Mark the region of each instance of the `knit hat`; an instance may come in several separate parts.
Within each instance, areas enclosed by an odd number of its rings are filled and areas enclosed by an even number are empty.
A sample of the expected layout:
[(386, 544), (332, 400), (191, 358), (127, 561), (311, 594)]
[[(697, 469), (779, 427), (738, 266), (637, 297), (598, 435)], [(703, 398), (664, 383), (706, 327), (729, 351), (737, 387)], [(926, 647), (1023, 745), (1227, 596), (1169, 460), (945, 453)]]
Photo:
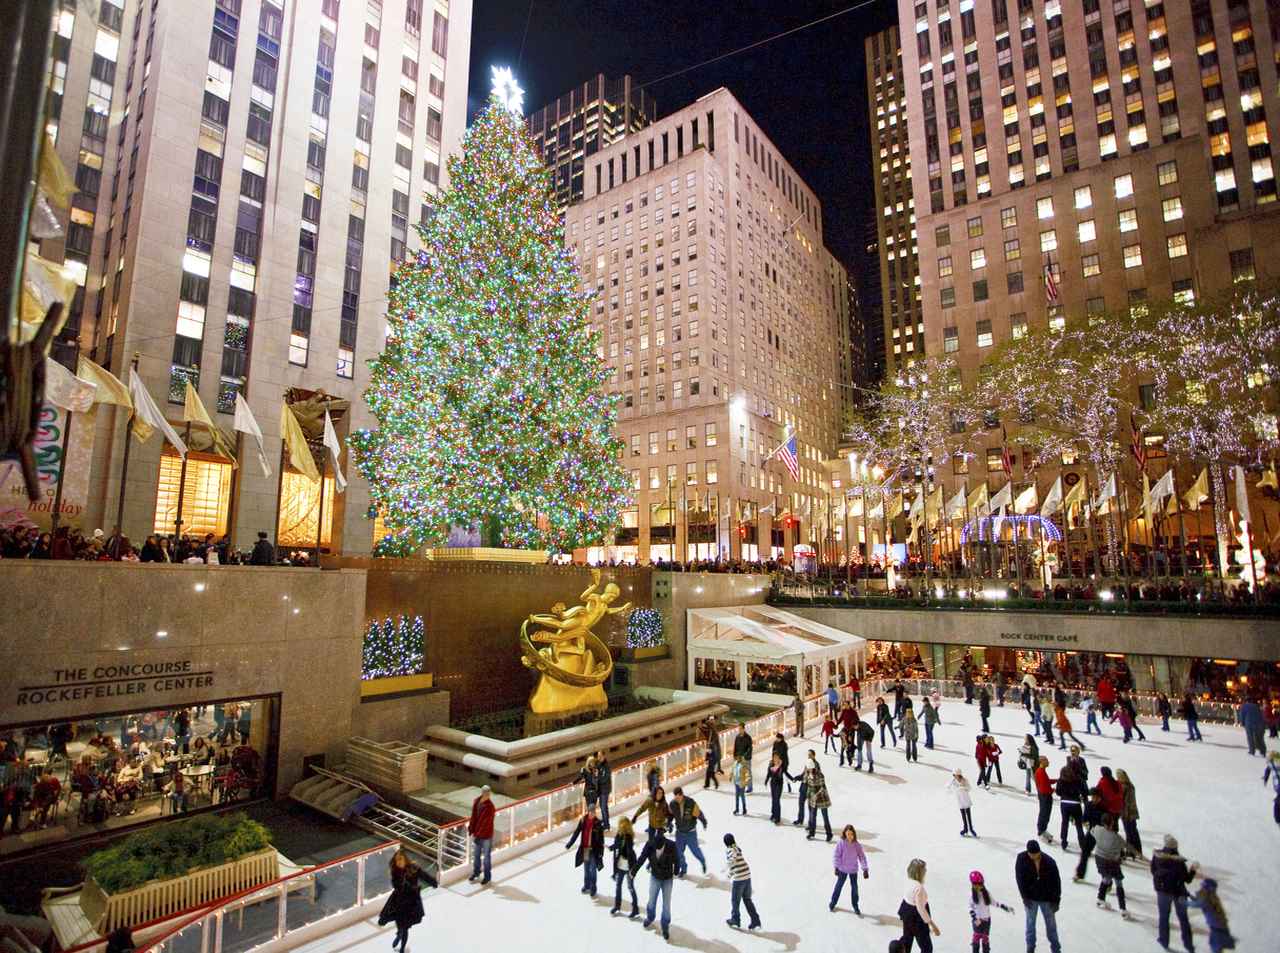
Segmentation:
[(1041, 850), (1039, 842), (1035, 839), (1030, 839), (1026, 845), (1027, 854), (1039, 854)]
[(984, 877), (980, 871), (975, 870), (970, 872), (969, 879), (971, 884), (976, 885), (980, 885), (984, 884)]
[(1165, 834), (1163, 841), (1163, 846), (1165, 850), (1176, 852), (1179, 848), (1177, 838), (1170, 834)]

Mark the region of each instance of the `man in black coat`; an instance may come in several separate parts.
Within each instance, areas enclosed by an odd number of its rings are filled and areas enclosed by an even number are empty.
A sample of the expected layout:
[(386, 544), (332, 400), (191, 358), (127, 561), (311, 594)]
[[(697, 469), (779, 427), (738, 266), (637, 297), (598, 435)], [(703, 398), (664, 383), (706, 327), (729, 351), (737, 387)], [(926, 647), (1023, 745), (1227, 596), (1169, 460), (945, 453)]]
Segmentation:
[(706, 860), (700, 848), (697, 837), (697, 826), (700, 822), (705, 830), (708, 822), (696, 802), (684, 794), (682, 787), (675, 787), (668, 809), (674, 824), (676, 836), (675, 842), (678, 855), (677, 876), (683, 878), (687, 871), (686, 848), (701, 862), (704, 876), (707, 872)]
[(749, 761), (753, 752), (753, 739), (747, 731), (745, 722), (740, 722), (738, 732), (734, 739), (733, 756), (735, 760), (740, 757), (747, 757)]
[(276, 564), (276, 556), (275, 547), (271, 544), (265, 531), (259, 531), (257, 540), (252, 551), (250, 565), (261, 565), (270, 566)]
[(580, 820), (566, 846), (566, 850), (571, 849), (577, 841), (579, 845), (575, 858), (575, 866), (583, 866), (584, 882), (581, 892), (595, 898), (597, 888), (597, 873), (603, 863), (604, 839), (604, 827), (597, 814), (596, 805), (591, 802)]
[(603, 831), (607, 831), (611, 829), (608, 804), (612, 787), (612, 769), (604, 751), (600, 750), (596, 754), (596, 779)]
[(1188, 864), (1178, 851), (1178, 843), (1174, 835), (1165, 835), (1163, 847), (1153, 852), (1150, 864), (1157, 901), (1158, 916), (1157, 927), (1159, 944), (1167, 951), (1169, 947), (1169, 922), (1171, 909), (1177, 912), (1182, 942), (1188, 953), (1193, 952), (1193, 938), (1188, 916), (1188, 893), (1186, 886), (1197, 874), (1198, 864)]
[(661, 928), (664, 939), (669, 939), (670, 909), (673, 882), (678, 860), (674, 843), (666, 838), (664, 832), (659, 829), (647, 843), (637, 860), (637, 868), (643, 867), (647, 860), (651, 876), (649, 895), (643, 927), (648, 928), (655, 918), (658, 896), (662, 896)]
[(1034, 953), (1036, 941), (1036, 923), (1038, 915), (1043, 915), (1051, 953), (1062, 953), (1056, 926), (1056, 915), (1061, 899), (1061, 882), (1057, 866), (1053, 859), (1041, 851), (1038, 841), (1028, 840), (1025, 852), (1018, 854), (1015, 864), (1015, 876), (1025, 910), (1025, 938), (1027, 953)]

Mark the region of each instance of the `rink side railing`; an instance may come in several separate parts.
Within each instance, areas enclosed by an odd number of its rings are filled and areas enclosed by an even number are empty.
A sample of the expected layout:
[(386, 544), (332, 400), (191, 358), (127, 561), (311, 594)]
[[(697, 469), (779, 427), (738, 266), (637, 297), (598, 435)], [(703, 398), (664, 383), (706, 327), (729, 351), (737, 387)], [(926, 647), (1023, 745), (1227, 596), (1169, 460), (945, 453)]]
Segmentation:
[[(139, 936), (138, 953), (243, 953), (268, 947), (286, 949), (371, 915), (373, 906), (390, 892), (388, 861), (399, 845), (390, 842), (286, 877), (193, 912), (188, 920), (166, 928), (152, 940)], [(572, 783), (502, 806), (496, 810), (492, 860), (494, 867), (554, 839), (567, 838), (585, 808), (581, 783)], [(650, 766), (656, 763), (667, 795), (676, 786), (692, 782), (705, 773), (705, 740), (699, 739), (615, 768), (609, 800), (611, 817), (634, 811), (648, 795), (645, 779)], [(473, 842), (466, 832), (466, 820), (440, 826), (427, 867), (434, 867), (442, 886), (461, 881), (469, 874), (473, 859)], [(753, 757), (769, 752), (777, 731), (791, 738), (796, 731), (794, 707), (789, 706), (745, 722), (753, 741)], [(917, 699), (936, 690), (947, 701), (963, 700), (965, 686), (957, 679), (901, 679), (909, 695)], [(860, 710), (873, 709), (877, 697), (890, 697), (893, 682), (869, 677), (861, 682)], [(1227, 703), (1197, 702), (1202, 721), (1235, 722), (1235, 706)], [(824, 695), (813, 695), (804, 701), (805, 729), (819, 725), (828, 707)], [(726, 772), (731, 765), (736, 723), (720, 731), (722, 762)], [(1141, 716), (1155, 717), (1155, 696), (1132, 693)], [(1006, 693), (1006, 707), (1020, 707), (1020, 684), (1011, 684)], [(105, 941), (76, 947), (67, 953), (103, 953)], [(976, 683), (974, 696), (985, 685), (994, 697), (994, 684)], [(1078, 692), (1067, 692), (1075, 704)], [(850, 698), (841, 688), (842, 701)]]

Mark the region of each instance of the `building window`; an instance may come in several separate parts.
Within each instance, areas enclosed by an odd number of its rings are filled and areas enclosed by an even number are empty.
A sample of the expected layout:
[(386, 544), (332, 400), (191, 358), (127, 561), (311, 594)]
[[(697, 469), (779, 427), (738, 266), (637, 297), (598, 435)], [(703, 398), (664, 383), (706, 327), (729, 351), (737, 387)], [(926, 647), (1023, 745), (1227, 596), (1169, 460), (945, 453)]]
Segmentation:
[(1174, 196), (1163, 200), (1162, 207), (1163, 221), (1168, 222), (1182, 219), (1183, 215), (1183, 211), (1180, 196)]
[(986, 459), (987, 471), (991, 473), (1003, 472), (1003, 456), (1001, 448), (986, 448)]
[(945, 287), (940, 290), (940, 300), (942, 308), (949, 308), (954, 307), (956, 299), (954, 287)]
[(1132, 176), (1129, 174), (1114, 177), (1114, 194), (1117, 199), (1122, 199), (1127, 198), (1133, 195), (1133, 187)]
[(992, 322), (989, 320), (981, 320), (976, 323), (976, 340), (978, 348), (986, 348), (991, 347), (993, 343)]
[(944, 334), (944, 353), (954, 353), (958, 351), (958, 328), (953, 326), (943, 328)]
[(1017, 210), (1013, 207), (1009, 207), (1001, 209), (1001, 224), (1003, 228), (1013, 228), (1017, 227)]
[(970, 264), (971, 270), (978, 270), (986, 267), (985, 249), (980, 247), (970, 251)]
[(1051, 219), (1054, 215), (1054, 207), (1052, 197), (1044, 197), (1037, 200), (1037, 217), (1041, 220)]
[(943, 256), (938, 259), (938, 271), (939, 277), (948, 277), (952, 275), (953, 269), (952, 258), (949, 256)]
[(1082, 243), (1095, 241), (1096, 237), (1096, 228), (1094, 220), (1090, 219), (1078, 223), (1077, 229), (1078, 233), (1078, 240)]
[(1051, 229), (1040, 232), (1040, 251), (1046, 253), (1057, 249), (1057, 245), (1056, 230)]
[(1016, 340), (1025, 337), (1027, 330), (1027, 322), (1025, 313), (1015, 313), (1010, 316), (1011, 328), (1011, 337)]
[(981, 279), (973, 283), (972, 289), (973, 295), (973, 300), (976, 302), (988, 300), (989, 294), (988, 287), (988, 283), (986, 279)]
[(1136, 209), (1125, 209), (1118, 212), (1118, 221), (1119, 231), (1123, 233), (1137, 230), (1138, 226)]
[(1185, 257), (1188, 252), (1186, 233), (1179, 233), (1179, 234), (1168, 236), (1167, 241), (1167, 249), (1169, 258), (1176, 258)]
[(1020, 243), (1017, 238), (1004, 241), (1004, 257), (1006, 261), (1014, 261), (1020, 259)]
[(1083, 210), (1092, 207), (1092, 192), (1091, 187), (1086, 185), (1075, 189), (1074, 194), (1074, 202), (1076, 210)]
[(935, 227), (935, 243), (937, 247), (944, 247), (950, 245), (950, 239), (949, 224)]
[(1048, 327), (1051, 332), (1060, 332), (1064, 330), (1065, 326), (1065, 316), (1061, 305), (1052, 305), (1048, 310)]
[(705, 482), (709, 485), (718, 483), (718, 472), (717, 461), (713, 460), (709, 460), (705, 462)]
[(1174, 184), (1178, 182), (1178, 173), (1176, 160), (1171, 160), (1157, 164), (1157, 170), (1158, 184), (1162, 186)]
[(1016, 272), (1008, 272), (1006, 276), (1007, 290), (1007, 294), (1016, 294), (1024, 292), (1024, 281), (1023, 272), (1018, 271)]
[(1256, 276), (1253, 252), (1251, 248), (1232, 250), (1229, 255), (1232, 278), (1235, 282), (1254, 280)]
[(967, 233), (969, 238), (978, 238), (983, 236), (983, 222), (980, 216), (967, 219)]
[(705, 445), (708, 447), (713, 447), (717, 445), (718, 438), (717, 431), (717, 424), (714, 422), (708, 422), (705, 426)]

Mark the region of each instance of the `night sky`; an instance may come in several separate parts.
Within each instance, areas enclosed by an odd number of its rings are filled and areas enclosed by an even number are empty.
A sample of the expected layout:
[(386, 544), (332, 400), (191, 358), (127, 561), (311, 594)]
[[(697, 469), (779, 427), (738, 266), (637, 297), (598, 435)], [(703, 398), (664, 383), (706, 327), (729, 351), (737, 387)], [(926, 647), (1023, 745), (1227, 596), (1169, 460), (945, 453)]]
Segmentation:
[[(819, 197), (824, 207), (826, 245), (854, 274), (862, 269), (865, 222), (874, 221), (864, 70), (864, 37), (893, 22), (893, 0), (871, 0), (869, 5), (803, 31), (671, 79), (655, 82), (662, 76), (850, 6), (856, 0), (733, 0), (726, 4), (667, 0), (534, 0), (530, 19), (528, 0), (475, 0), (471, 45), (470, 114), (482, 107), (489, 91), (491, 65), (511, 65), (525, 91), (526, 114), (536, 110), (599, 72), (612, 77), (629, 73), (648, 88), (661, 118), (722, 85), (734, 94)], [(528, 32), (522, 60), (519, 53), (528, 18)]]

